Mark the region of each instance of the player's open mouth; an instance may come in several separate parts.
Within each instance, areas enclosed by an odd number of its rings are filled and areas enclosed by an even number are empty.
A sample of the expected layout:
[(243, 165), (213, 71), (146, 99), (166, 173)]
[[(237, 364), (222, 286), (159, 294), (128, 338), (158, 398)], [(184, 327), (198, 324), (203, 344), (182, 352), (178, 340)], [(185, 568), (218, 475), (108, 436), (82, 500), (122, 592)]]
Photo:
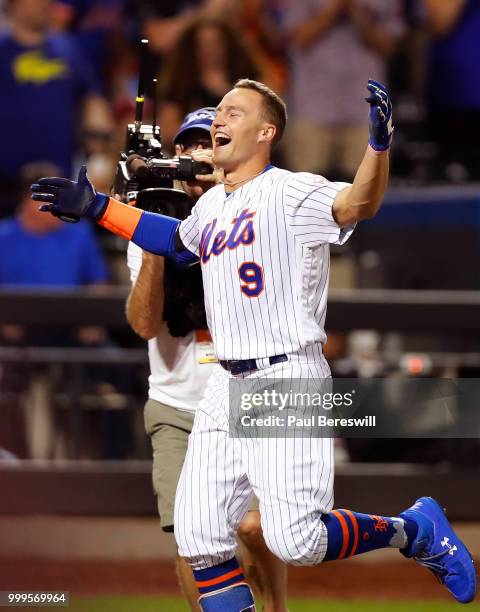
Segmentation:
[(231, 138), (227, 135), (221, 132), (217, 132), (215, 135), (214, 140), (215, 146), (218, 147), (224, 146), (230, 143), (231, 142)]

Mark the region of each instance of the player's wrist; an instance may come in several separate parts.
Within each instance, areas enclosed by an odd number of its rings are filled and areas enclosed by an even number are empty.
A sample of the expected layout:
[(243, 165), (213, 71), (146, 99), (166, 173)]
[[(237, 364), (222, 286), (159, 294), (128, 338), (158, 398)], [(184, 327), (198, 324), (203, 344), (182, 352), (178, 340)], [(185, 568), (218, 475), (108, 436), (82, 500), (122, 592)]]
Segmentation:
[(375, 155), (379, 156), (388, 154), (390, 150), (390, 146), (385, 149), (378, 149), (374, 148), (370, 142), (369, 142), (367, 147), (370, 152)]
[(386, 136), (386, 138), (382, 141), (377, 140), (371, 136), (368, 142), (369, 147), (377, 153), (383, 153), (389, 151), (391, 144), (391, 137)]
[(106, 211), (110, 200), (109, 196), (100, 192), (96, 192), (95, 196), (91, 203), (86, 212), (86, 216), (94, 219), (97, 221), (101, 220)]

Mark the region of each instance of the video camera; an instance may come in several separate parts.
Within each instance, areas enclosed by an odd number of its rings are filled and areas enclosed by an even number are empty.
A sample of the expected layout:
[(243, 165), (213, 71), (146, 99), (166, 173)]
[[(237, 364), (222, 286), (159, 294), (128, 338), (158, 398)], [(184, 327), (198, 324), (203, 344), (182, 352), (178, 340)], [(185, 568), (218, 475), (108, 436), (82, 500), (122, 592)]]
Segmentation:
[(197, 174), (207, 175), (213, 173), (210, 164), (195, 161), (188, 155), (170, 158), (163, 155), (160, 132), (160, 128), (156, 123), (156, 79), (153, 79), (153, 125), (142, 124), (145, 93), (148, 39), (141, 39), (141, 52), (140, 71), (134, 123), (128, 124), (125, 151), (121, 153), (117, 168), (113, 186), (113, 193), (126, 203), (136, 200), (136, 206), (145, 210), (165, 214), (182, 220), (188, 215), (192, 205), (186, 194), (182, 191), (174, 188), (174, 181), (193, 181)]
[[(194, 180), (197, 174), (212, 174), (212, 169), (209, 164), (197, 162), (187, 155), (171, 158), (163, 155), (159, 127), (156, 123), (156, 79), (153, 79), (153, 125), (147, 125), (142, 122), (145, 90), (148, 40), (141, 40), (141, 51), (140, 73), (134, 123), (128, 125), (125, 151), (121, 153), (112, 190), (113, 194), (126, 203), (136, 201), (136, 207), (152, 212), (159, 213), (182, 220), (189, 216), (193, 203), (184, 191), (174, 188), (174, 181), (185, 181)], [(163, 318), (166, 322), (170, 334), (175, 337), (185, 336), (193, 330), (206, 328), (207, 324), (205, 310), (202, 277), (199, 264), (181, 269), (173, 262), (167, 259), (165, 263), (164, 285), (165, 295)]]

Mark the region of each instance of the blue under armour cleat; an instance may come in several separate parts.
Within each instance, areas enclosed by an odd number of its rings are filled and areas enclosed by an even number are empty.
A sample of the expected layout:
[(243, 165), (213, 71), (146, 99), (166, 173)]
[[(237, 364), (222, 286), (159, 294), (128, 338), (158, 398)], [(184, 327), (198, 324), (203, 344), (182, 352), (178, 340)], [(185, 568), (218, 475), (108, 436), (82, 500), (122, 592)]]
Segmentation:
[(445, 585), (458, 602), (467, 603), (474, 599), (476, 592), (476, 573), (473, 559), (467, 548), (453, 530), (443, 510), (432, 497), (420, 497), (415, 504), (399, 515), (402, 518), (408, 519), (416, 523), (418, 527), (417, 536), (407, 549), (400, 550), (403, 555), (413, 559), (433, 572), (440, 582)]

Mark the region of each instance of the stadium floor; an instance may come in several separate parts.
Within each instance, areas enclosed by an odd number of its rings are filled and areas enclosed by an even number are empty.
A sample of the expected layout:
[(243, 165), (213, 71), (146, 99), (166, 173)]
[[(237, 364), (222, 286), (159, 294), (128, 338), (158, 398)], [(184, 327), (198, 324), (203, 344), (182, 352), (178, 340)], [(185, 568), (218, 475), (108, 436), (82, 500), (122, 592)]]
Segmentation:
[[(153, 561), (64, 561), (13, 559), (0, 559), (0, 590), (65, 590), (71, 593), (71, 603), (68, 609), (72, 612), (175, 612), (187, 609), (180, 598), (173, 563)], [(458, 609), (445, 588), (441, 587), (430, 573), (412, 562), (402, 559), (397, 562), (365, 563), (354, 559), (335, 563), (327, 563), (318, 567), (289, 567), (289, 612), (309, 612), (315, 610), (333, 612), (441, 612)], [(467, 610), (480, 610), (480, 602), (471, 604)]]

